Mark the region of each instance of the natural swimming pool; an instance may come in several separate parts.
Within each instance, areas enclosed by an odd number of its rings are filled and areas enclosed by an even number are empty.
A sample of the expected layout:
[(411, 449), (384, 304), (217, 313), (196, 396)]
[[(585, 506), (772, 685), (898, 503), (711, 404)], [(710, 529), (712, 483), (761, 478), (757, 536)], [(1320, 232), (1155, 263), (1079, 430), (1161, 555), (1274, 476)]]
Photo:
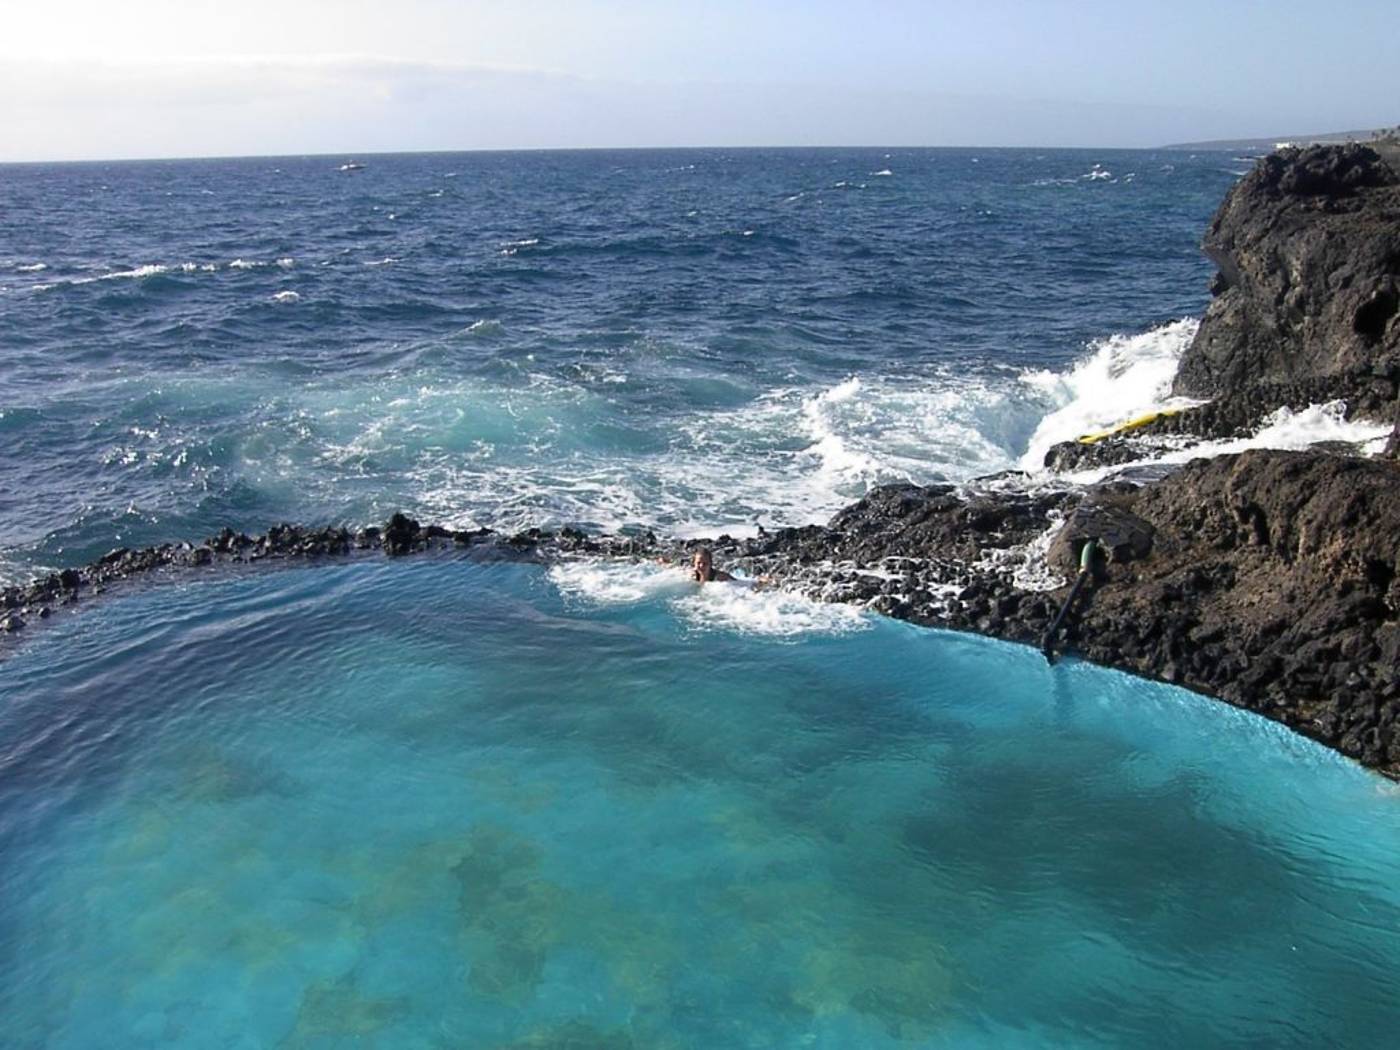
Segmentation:
[(694, 589), (654, 568), (581, 564), (559, 569), (430, 559), (357, 563), (164, 585), (109, 602), (44, 631), (0, 669), (0, 1044), (11, 1046), (721, 1047), (1383, 1045), (1400, 1021), (1393, 976), (1400, 967), (1400, 796), (1393, 785), (1273, 724), (1189, 693), (1072, 662), (1049, 669), (1036, 651), (768, 595)]

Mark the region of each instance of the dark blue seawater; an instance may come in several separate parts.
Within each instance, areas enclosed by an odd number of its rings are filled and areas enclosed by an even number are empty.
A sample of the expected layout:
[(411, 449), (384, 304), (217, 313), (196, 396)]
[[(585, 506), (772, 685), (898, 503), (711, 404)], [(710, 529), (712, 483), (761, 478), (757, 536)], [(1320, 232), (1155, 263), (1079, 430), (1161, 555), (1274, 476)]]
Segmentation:
[[(442, 559), (361, 562), (167, 582), (99, 603), (27, 638), (0, 666), (0, 1047), (512, 1047), (517, 1048), (1386, 1046), (1400, 1025), (1393, 976), (1400, 968), (1400, 799), (1393, 786), (1271, 723), (1188, 693), (981, 639), (930, 632), (778, 593), (692, 585), (662, 566), (580, 561), (546, 569)], [(291, 521), (366, 523), (397, 509), (458, 524), (647, 526), (675, 533), (818, 520), (880, 481), (955, 479), (1036, 463), (1047, 444), (1161, 401), (1207, 295), (1199, 232), (1245, 164), (1228, 156), (1109, 152), (809, 150), (433, 155), (362, 158), (362, 171), (326, 158), (0, 167), (0, 582), (138, 545)], [(1298, 427), (1340, 425), (1322, 411), (1272, 428)]]
[(1016, 465), (1044, 415), (1086, 395), (1049, 382), (1114, 333), (1135, 336), (1202, 310), (1209, 270), (1196, 245), (1211, 212), (1243, 166), (1226, 155), (1096, 151), (920, 150), (745, 150), (378, 156), (353, 173), (326, 157), (0, 167), (0, 579), (87, 560), (115, 546), (200, 538), (225, 525), (259, 530), (278, 520), (364, 523), (397, 508), (458, 524), (634, 524), (692, 530), (820, 520), (879, 480), (963, 478)]

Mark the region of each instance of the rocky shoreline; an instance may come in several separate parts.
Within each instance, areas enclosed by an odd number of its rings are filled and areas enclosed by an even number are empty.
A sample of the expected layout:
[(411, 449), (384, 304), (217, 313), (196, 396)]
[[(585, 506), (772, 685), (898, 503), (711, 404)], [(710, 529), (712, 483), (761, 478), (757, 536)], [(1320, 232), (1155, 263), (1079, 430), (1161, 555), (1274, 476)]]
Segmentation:
[(478, 557), (544, 560), (570, 556), (681, 557), (704, 542), (720, 560), (819, 600), (852, 602), (909, 621), (1038, 645), (1069, 592), (1085, 542), (1095, 540), (1091, 579), (1058, 644), (1096, 663), (1191, 688), (1272, 718), (1390, 776), (1400, 777), (1400, 177), (1369, 148), (1349, 146), (1290, 150), (1267, 158), (1230, 193), (1211, 225), (1204, 247), (1221, 268), (1212, 304), (1180, 366), (1175, 392), (1206, 402), (1093, 445), (1070, 442), (1050, 450), (1046, 466), (1063, 471), (1149, 460), (1168, 448), (1252, 433), (1273, 411), (1343, 401), (1346, 415), (1393, 426), (1386, 452), (1364, 457), (1351, 448), (1248, 452), (1198, 460), (1146, 482), (1129, 473), (1086, 488), (1011, 477), (954, 486), (889, 485), (873, 491), (826, 524), (701, 542), (532, 530), (514, 535), (447, 529), (396, 515), (381, 529), (276, 527), (257, 537), (226, 530), (205, 542), (112, 552), (95, 563), (0, 591), (0, 649), (31, 626), (126, 581), (207, 568), (451, 550)]

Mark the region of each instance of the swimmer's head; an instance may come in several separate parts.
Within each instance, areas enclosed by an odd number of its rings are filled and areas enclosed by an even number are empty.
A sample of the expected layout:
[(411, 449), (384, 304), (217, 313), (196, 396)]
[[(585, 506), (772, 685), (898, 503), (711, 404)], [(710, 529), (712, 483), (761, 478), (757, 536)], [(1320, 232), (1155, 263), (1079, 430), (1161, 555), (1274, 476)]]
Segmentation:
[(713, 577), (713, 555), (708, 548), (702, 547), (695, 552), (692, 562), (692, 577), (699, 582), (707, 582)]

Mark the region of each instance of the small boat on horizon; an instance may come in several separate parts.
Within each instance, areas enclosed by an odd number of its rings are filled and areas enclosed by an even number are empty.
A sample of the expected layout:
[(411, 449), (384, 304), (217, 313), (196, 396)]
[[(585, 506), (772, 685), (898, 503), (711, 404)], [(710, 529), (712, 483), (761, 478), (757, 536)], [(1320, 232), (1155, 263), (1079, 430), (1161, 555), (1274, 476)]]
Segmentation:
[(350, 161), (340, 166), (339, 170), (342, 172), (353, 172), (363, 170), (364, 165), (358, 162)]

